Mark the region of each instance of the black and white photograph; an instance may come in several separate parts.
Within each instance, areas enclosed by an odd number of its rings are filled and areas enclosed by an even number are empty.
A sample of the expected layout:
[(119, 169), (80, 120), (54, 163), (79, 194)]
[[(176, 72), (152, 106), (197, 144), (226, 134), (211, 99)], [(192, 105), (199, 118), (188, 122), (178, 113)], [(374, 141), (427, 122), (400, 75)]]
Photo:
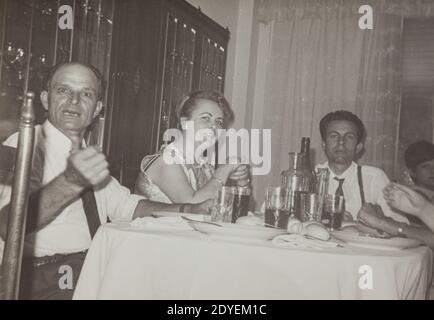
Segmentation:
[(253, 316), (266, 319), (276, 314), (273, 300), (434, 300), (434, 0), (0, 0), (0, 300), (160, 300), (166, 304), (150, 306), (161, 319)]

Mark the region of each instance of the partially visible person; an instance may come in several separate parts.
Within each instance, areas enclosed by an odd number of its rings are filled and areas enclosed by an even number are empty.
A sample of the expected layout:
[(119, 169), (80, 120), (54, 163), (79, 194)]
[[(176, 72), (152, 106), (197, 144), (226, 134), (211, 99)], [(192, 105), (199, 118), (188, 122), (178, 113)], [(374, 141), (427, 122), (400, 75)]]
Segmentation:
[[(228, 180), (239, 186), (245, 186), (249, 184), (249, 174), (248, 167), (236, 161), (225, 164), (219, 164), (217, 170), (197, 151), (203, 143), (202, 139), (195, 140), (195, 135), (201, 132), (210, 134), (212, 140), (218, 140), (218, 130), (226, 128), (233, 119), (233, 113), (228, 102), (223, 95), (215, 91), (196, 91), (191, 93), (179, 102), (176, 109), (176, 113), (181, 135), (157, 154), (147, 156), (142, 160), (140, 172), (136, 182), (135, 193), (142, 195), (151, 200), (169, 203), (199, 203), (214, 198), (218, 189), (227, 184)], [(169, 163), (165, 158), (164, 154), (169, 155), (177, 162)]]
[[(48, 120), (42, 125), (35, 126), (35, 150), (30, 182), (30, 191), (20, 294), (20, 299), (71, 299), (85, 257), (93, 236), (100, 225), (106, 223), (108, 218), (112, 220), (131, 220), (151, 214), (154, 210), (204, 212), (207, 208), (207, 204), (167, 204), (152, 202), (132, 193), (114, 178), (110, 176), (106, 158), (99, 148), (94, 146), (86, 146), (84, 136), (93, 119), (97, 117), (102, 107), (101, 96), (101, 75), (95, 68), (76, 62), (58, 64), (51, 71), (45, 90), (41, 92), (40, 98), (44, 108), (48, 110)], [(0, 236), (4, 239), (7, 233), (15, 230), (7, 230), (10, 196), (10, 186), (0, 194)], [(66, 265), (72, 268), (73, 288), (60, 288), (59, 281), (63, 274), (59, 268)], [(19, 134), (15, 133), (4, 142), (7, 147), (16, 148)]]
[(329, 186), (327, 191), (331, 194), (343, 195), (345, 199), (345, 210), (350, 214), (352, 219), (356, 220), (359, 211), (365, 203), (369, 203), (379, 205), (382, 209), (385, 215), (391, 217), (397, 221), (408, 222), (406, 218), (392, 210), (387, 204), (382, 196), (382, 190), (390, 182), (387, 176), (381, 169), (366, 165), (360, 166), (356, 162), (364, 148), (365, 128), (361, 120), (354, 114), (348, 111), (340, 110), (329, 113), (322, 118), (320, 122), (320, 131), (322, 139), (322, 146), (328, 161), (317, 166), (320, 168), (328, 168), (330, 172)]
[(393, 183), (384, 188), (384, 197), (389, 204), (393, 207), (414, 216), (418, 218), (434, 233), (434, 203), (428, 200), (425, 196), (414, 190), (406, 186), (397, 183)]
[(431, 201), (434, 201), (434, 146), (432, 143), (425, 141), (418, 141), (408, 146), (404, 154), (404, 159), (411, 178), (415, 184), (414, 189), (425, 196)]
[(359, 214), (359, 220), (371, 227), (384, 231), (392, 236), (405, 237), (415, 239), (434, 249), (434, 205), (428, 199), (417, 192), (403, 185), (392, 183), (387, 186), (384, 190), (384, 198), (393, 208), (415, 216), (424, 222), (425, 226), (411, 225), (396, 221), (384, 215), (379, 207), (370, 204), (366, 204)]
[[(428, 227), (431, 233), (422, 227), (417, 229), (411, 227), (405, 226), (402, 227), (402, 231), (406, 237), (417, 239), (428, 246), (434, 249), (434, 205), (433, 200), (428, 198), (425, 192), (419, 193), (421, 192), (402, 185), (394, 183), (387, 186), (384, 190), (384, 197), (391, 206), (406, 213), (414, 216), (421, 221)], [(422, 181), (426, 180), (425, 177), (432, 174), (429, 169), (427, 173), (418, 178), (415, 175), (415, 183), (422, 184)], [(425, 190), (432, 190), (432, 184), (431, 179), (427, 179)], [(434, 301), (434, 283), (433, 283), (430, 290), (429, 299)], [(432, 143), (430, 147), (425, 144), (428, 149), (427, 153), (432, 154), (426, 158), (431, 158), (433, 154)], [(426, 170), (422, 165), (421, 171)], [(422, 164), (427, 162), (423, 161)], [(430, 162), (433, 160), (427, 160)]]

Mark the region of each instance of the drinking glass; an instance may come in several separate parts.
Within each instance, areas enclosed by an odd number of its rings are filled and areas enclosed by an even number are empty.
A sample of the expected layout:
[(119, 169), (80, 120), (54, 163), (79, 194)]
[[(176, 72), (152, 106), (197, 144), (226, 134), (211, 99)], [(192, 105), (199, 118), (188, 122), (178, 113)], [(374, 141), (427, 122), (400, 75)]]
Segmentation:
[(324, 206), (321, 221), (324, 225), (330, 229), (330, 231), (339, 230), (341, 227), (345, 210), (344, 209), (345, 201), (343, 196), (327, 195), (325, 198)]
[(301, 219), (303, 222), (312, 220), (316, 221), (320, 220), (318, 216), (319, 198), (318, 194), (314, 193), (305, 193), (300, 195), (301, 199), (300, 200), (300, 213)]
[(236, 223), (236, 220), (240, 217), (249, 215), (248, 214), (248, 208), (250, 199), (250, 195), (251, 191), (249, 187), (234, 187), (235, 194), (234, 197), (233, 207), (232, 214), (232, 223)]
[(215, 196), (213, 204), (210, 208), (211, 221), (216, 222), (225, 222), (230, 223), (232, 218), (232, 212), (235, 192), (235, 188), (231, 187), (223, 186), (218, 192), (216, 198)]
[(288, 189), (279, 187), (268, 187), (266, 191), (265, 208), (265, 224), (276, 227), (286, 229), (287, 227), (289, 215), (289, 210), (288, 205), (290, 193)]

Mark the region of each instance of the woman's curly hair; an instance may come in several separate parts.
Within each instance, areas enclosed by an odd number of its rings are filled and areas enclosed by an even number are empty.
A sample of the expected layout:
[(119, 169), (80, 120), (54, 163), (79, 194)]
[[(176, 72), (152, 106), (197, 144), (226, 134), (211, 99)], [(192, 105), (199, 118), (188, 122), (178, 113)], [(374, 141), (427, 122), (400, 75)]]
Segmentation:
[(186, 96), (177, 104), (176, 109), (176, 115), (179, 124), (182, 118), (190, 118), (192, 113), (194, 109), (197, 105), (198, 100), (209, 100), (215, 102), (219, 107), (222, 111), (224, 116), (224, 127), (226, 128), (233, 122), (234, 118), (234, 114), (227, 100), (224, 95), (217, 91), (211, 90), (200, 90), (192, 92)]

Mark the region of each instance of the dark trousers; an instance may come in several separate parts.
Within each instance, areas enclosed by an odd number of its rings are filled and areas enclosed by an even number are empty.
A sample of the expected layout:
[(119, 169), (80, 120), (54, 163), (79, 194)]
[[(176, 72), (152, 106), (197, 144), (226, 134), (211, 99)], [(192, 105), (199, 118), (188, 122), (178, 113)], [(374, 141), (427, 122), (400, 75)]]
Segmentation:
[(28, 300), (71, 300), (79, 277), (86, 254), (86, 252), (81, 252), (64, 255), (58, 254), (51, 256), (23, 260), (21, 273), (20, 294), (18, 298)]

